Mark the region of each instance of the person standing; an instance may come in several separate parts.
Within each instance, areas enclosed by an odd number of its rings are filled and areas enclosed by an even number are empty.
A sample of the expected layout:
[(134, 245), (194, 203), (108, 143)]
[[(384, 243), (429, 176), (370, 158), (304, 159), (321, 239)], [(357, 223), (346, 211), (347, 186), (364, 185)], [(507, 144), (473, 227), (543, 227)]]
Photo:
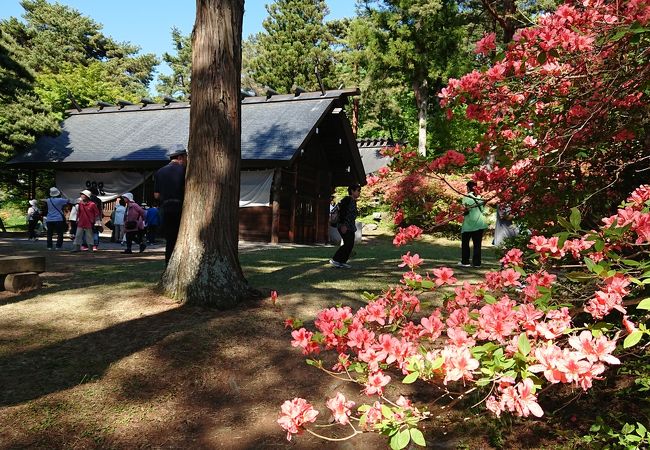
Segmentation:
[(173, 152), (170, 156), (170, 162), (165, 166), (158, 170), (154, 176), (154, 198), (160, 202), (161, 215), (163, 232), (166, 241), (165, 254), (165, 264), (167, 265), (173, 252), (176, 242), (180, 225), (184, 197), (185, 179), (185, 169), (187, 162), (187, 151), (184, 149)]
[(470, 240), (472, 243), (473, 248), (472, 257), (472, 265), (475, 267), (481, 267), (481, 247), (484, 230), (488, 227), (484, 215), (483, 210), (485, 202), (476, 191), (476, 183), (470, 180), (467, 184), (467, 194), (462, 198), (462, 203), (465, 208), (464, 217), (461, 232), (461, 261), (457, 264), (463, 267), (470, 267)]
[(124, 220), (126, 212), (126, 204), (124, 199), (120, 197), (116, 202), (115, 208), (113, 214), (113, 218), (115, 242), (121, 243), (124, 237)]
[(505, 241), (518, 235), (519, 233), (518, 227), (513, 222), (514, 217), (509, 206), (503, 204), (499, 204), (496, 209), (496, 218), (493, 245), (500, 247)]
[[(90, 188), (91, 195), (90, 200), (94, 202), (100, 214), (97, 222), (102, 224), (103, 220), (103, 203), (98, 196), (99, 192), (98, 188), (94, 186)], [(99, 248), (100, 236), (100, 227), (94, 224), (93, 229), (93, 251), (95, 251)]]
[(41, 212), (38, 206), (38, 200), (33, 199), (29, 201), (29, 207), (27, 211), (28, 235), (28, 240), (32, 240), (37, 241), (38, 239), (36, 235), (36, 229), (38, 222), (43, 220)]
[[(50, 197), (46, 200), (47, 212), (46, 218), (47, 224), (47, 249), (50, 250), (56, 249), (57, 250), (61, 249), (63, 244), (64, 234), (66, 230), (66, 221), (63, 209), (68, 205), (69, 201), (67, 198), (62, 198), (61, 193), (58, 188), (52, 187), (50, 190)], [(57, 236), (56, 247), (53, 246), (53, 236), (56, 231)]]
[(339, 204), (339, 221), (337, 227), (343, 241), (343, 245), (339, 247), (332, 259), (328, 262), (336, 268), (352, 268), (347, 262), (354, 246), (356, 227), (356, 218), (358, 214), (357, 201), (361, 192), (361, 187), (357, 183), (348, 187), (348, 196), (344, 197)]
[(122, 253), (131, 254), (132, 252), (132, 243), (135, 242), (139, 244), (140, 254), (145, 250), (146, 246), (144, 239), (144, 227), (145, 213), (141, 206), (137, 204), (134, 200), (132, 193), (125, 193), (122, 196), (126, 204), (126, 212), (124, 218), (124, 230), (126, 237), (126, 249)]
[(69, 238), (74, 239), (76, 235), (77, 225), (77, 220), (79, 207), (78, 204), (81, 200), (79, 197), (75, 202), (71, 204), (70, 212), (68, 217), (69, 225)]
[(150, 208), (146, 209), (146, 230), (147, 244), (152, 245), (156, 243), (157, 230), (160, 224), (159, 211), (154, 203)]
[[(94, 202), (90, 200), (92, 193), (88, 190), (82, 190), (80, 197), (81, 201), (78, 203), (77, 228), (73, 245), (72, 252), (79, 252), (81, 249), (82, 241), (91, 242), (93, 241), (93, 230), (95, 222), (100, 219), (100, 212)], [(97, 247), (93, 245), (93, 251), (97, 251)], [(87, 245), (83, 249), (88, 250)]]

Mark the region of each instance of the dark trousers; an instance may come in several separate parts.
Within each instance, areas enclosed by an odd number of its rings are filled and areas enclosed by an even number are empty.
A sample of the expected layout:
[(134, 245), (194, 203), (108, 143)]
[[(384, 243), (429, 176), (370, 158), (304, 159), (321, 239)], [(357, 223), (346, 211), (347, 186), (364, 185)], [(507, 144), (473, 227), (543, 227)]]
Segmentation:
[(144, 230), (139, 230), (135, 231), (129, 231), (125, 233), (126, 243), (126, 250), (131, 251), (133, 242), (140, 244), (141, 251), (143, 250), (144, 242), (143, 237), (144, 239)]
[(36, 228), (38, 221), (33, 220), (29, 220), (28, 223), (28, 238), (31, 239), (35, 239), (36, 237)]
[(163, 220), (163, 233), (166, 241), (165, 252), (165, 263), (167, 264), (169, 261), (173, 252), (177, 239), (178, 233), (180, 226), (182, 210), (172, 210), (168, 208), (163, 208), (163, 212), (162, 216)]
[(147, 235), (147, 242), (150, 244), (154, 244), (156, 240), (158, 226), (156, 225), (149, 225), (147, 228), (146, 237)]
[(47, 223), (47, 248), (53, 248), (53, 236), (56, 231), (57, 236), (56, 247), (61, 248), (63, 244), (64, 235), (65, 231), (65, 221), (52, 221)]
[(351, 253), (354, 246), (355, 238), (355, 232), (349, 229), (345, 234), (341, 234), (343, 245), (337, 250), (332, 259), (337, 262), (342, 263), (347, 263)]
[(464, 264), (470, 264), (470, 239), (473, 246), (472, 263), (475, 266), (481, 266), (481, 247), (484, 230), (482, 229), (471, 232), (465, 232), (461, 233), (462, 247), (461, 245), (462, 255), (461, 262)]
[(75, 236), (76, 235), (77, 225), (77, 221), (75, 220), (71, 220), (70, 223), (70, 234), (71, 236)]

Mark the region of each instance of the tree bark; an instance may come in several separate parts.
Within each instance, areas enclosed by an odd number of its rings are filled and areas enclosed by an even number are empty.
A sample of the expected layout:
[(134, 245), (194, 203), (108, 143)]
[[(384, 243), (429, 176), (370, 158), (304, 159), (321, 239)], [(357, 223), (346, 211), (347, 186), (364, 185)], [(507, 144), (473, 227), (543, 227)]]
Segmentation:
[(236, 305), (253, 293), (244, 277), (238, 258), (238, 222), (241, 146), (241, 114), (240, 97), (241, 41), (244, 0), (196, 0), (196, 20), (193, 33), (190, 124), (190, 131), (184, 205), (179, 236), (174, 252), (162, 279), (162, 286), (166, 293), (183, 303), (224, 308)]
[(426, 156), (427, 132), (427, 121), (428, 99), (428, 84), (425, 76), (422, 76), (413, 81), (413, 88), (418, 110), (418, 153), (423, 156)]

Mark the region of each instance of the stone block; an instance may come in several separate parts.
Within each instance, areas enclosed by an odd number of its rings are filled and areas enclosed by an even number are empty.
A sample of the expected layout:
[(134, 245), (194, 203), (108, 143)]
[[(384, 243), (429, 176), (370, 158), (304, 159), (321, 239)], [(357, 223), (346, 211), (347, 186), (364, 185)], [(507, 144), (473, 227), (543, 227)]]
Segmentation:
[(41, 280), (38, 274), (34, 272), (26, 272), (22, 273), (13, 273), (7, 275), (4, 281), (4, 288), (9, 291), (14, 292), (24, 292), (39, 289), (41, 288), (42, 284)]
[(45, 256), (5, 256), (0, 258), (0, 274), (5, 274), (29, 272), (33, 272), (40, 273), (45, 272), (46, 260)]

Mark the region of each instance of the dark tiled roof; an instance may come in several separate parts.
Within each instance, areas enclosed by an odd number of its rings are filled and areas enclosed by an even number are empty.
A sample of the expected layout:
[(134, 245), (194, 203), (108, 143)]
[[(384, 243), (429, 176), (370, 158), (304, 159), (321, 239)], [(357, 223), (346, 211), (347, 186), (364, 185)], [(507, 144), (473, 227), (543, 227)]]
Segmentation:
[[(18, 166), (41, 165), (57, 162), (66, 165), (114, 162), (120, 163), (168, 161), (168, 155), (181, 146), (187, 147), (189, 132), (189, 114), (190, 108), (188, 103), (172, 103), (167, 106), (161, 104), (137, 105), (85, 109), (80, 112), (73, 111), (63, 123), (61, 135), (54, 137), (42, 137), (31, 149), (8, 162)], [(297, 95), (277, 95), (270, 98), (262, 97), (251, 97), (242, 99), (242, 161), (290, 162), (329, 111), (341, 105), (341, 100), (360, 92), (355, 89), (320, 92)]]
[(392, 158), (382, 155), (380, 152), (383, 148), (390, 147), (401, 144), (390, 139), (384, 138), (366, 138), (364, 139), (357, 139), (357, 144), (364, 168), (366, 174), (374, 173), (383, 167), (388, 166), (392, 159)]

